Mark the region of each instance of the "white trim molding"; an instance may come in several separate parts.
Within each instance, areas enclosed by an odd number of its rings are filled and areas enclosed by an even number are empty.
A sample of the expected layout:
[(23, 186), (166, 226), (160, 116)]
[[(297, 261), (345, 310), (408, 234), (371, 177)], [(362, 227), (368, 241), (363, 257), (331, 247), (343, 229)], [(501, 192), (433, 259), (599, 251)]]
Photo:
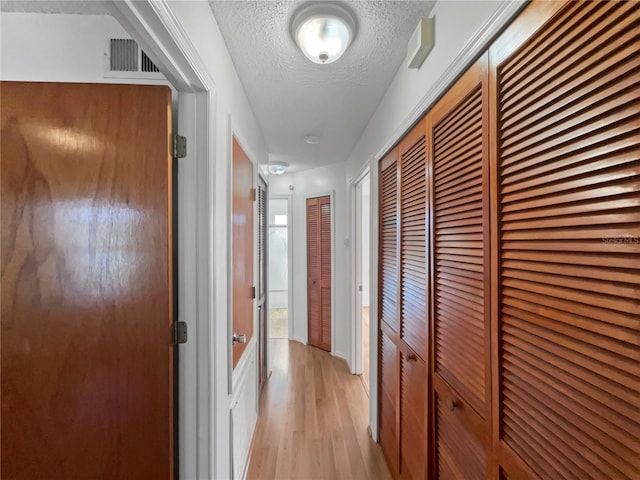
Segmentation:
[(178, 258), (179, 319), (189, 323), (190, 342), (180, 347), (178, 398), (179, 404), (179, 478), (207, 479), (216, 477), (216, 465), (228, 463), (228, 423), (229, 411), (226, 390), (220, 388), (220, 378), (226, 385), (226, 375), (220, 375), (221, 366), (226, 373), (226, 363), (222, 364), (215, 354), (228, 338), (217, 333), (211, 322), (217, 305), (213, 263), (217, 248), (214, 244), (213, 229), (216, 203), (214, 186), (216, 177), (214, 124), (216, 99), (216, 85), (197, 51), (171, 9), (166, 0), (120, 0), (109, 3), (112, 14), (159, 68), (179, 94), (179, 127), (186, 129), (179, 133), (188, 137), (189, 149), (188, 156), (179, 162), (178, 207), (179, 211)]
[(491, 42), (528, 3), (508, 0), (502, 2), (495, 12), (489, 19), (464, 46), (459, 54), (454, 58), (449, 66), (438, 79), (433, 87), (423, 97), (394, 131), (390, 138), (374, 156), (379, 161), (415, 123), (426, 113), (467, 69), (489, 46)]

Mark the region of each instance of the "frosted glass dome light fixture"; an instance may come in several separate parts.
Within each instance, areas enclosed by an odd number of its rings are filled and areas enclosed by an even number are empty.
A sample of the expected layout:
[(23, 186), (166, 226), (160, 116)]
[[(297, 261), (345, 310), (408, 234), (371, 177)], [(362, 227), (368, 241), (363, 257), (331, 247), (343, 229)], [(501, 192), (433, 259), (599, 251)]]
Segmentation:
[(337, 4), (328, 3), (326, 4), (314, 4), (303, 8), (294, 16), (291, 29), (293, 38), (306, 57), (313, 62), (320, 64), (329, 64), (339, 59), (350, 45), (356, 33), (356, 26), (354, 18), (349, 11)]
[(270, 174), (277, 175), (283, 175), (289, 166), (289, 164), (285, 162), (275, 161), (270, 163), (269, 164), (268, 169)]

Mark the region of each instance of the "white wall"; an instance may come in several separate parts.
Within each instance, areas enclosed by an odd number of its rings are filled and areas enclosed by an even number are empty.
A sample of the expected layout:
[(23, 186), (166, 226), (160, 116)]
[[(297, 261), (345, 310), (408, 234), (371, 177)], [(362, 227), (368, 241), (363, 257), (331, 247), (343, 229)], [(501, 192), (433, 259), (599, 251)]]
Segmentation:
[(0, 16), (0, 79), (7, 81), (38, 81), (61, 82), (167, 84), (166, 80), (159, 80), (121, 77), (115, 78), (108, 76), (108, 55), (110, 38), (131, 38), (114, 18), (108, 15), (76, 15), (25, 13), (7, 13), (3, 12)]
[[(328, 166), (316, 168), (293, 174), (288, 174), (270, 178), (270, 195), (291, 195), (293, 216), (291, 225), (293, 242), (293, 309), (291, 313), (293, 320), (293, 339), (306, 344), (307, 338), (307, 300), (306, 229), (306, 198), (332, 192), (334, 196), (333, 212), (334, 216), (334, 282), (333, 286), (335, 302), (333, 325), (335, 334), (335, 343), (332, 348), (334, 354), (347, 359), (350, 351), (351, 339), (351, 317), (348, 311), (349, 293), (347, 257), (349, 252), (344, 240), (348, 237), (347, 222), (347, 199), (345, 181), (345, 163), (337, 163)], [(290, 192), (289, 185), (294, 185), (294, 190)]]
[(494, 16), (503, 4), (525, 4), (522, 0), (441, 1), (437, 2), (431, 14), (435, 19), (435, 40), (434, 47), (420, 69), (408, 69), (403, 62), (389, 87), (347, 161), (347, 178), (351, 179), (355, 178), (363, 166), (370, 158), (382, 153), (381, 149), (390, 142), (394, 142), (400, 139), (404, 132), (411, 125), (406, 125), (406, 121), (410, 116), (417, 120), (422, 112), (416, 110), (423, 98), (429, 95), (450, 66), (454, 59), (463, 52), (468, 43), (485, 25), (494, 21)]
[[(215, 306), (211, 316), (212, 366), (212, 384), (200, 388), (210, 392), (212, 427), (211, 441), (210, 478), (231, 479), (231, 429), (230, 422), (232, 407), (239, 404), (245, 405), (248, 397), (253, 405), (254, 416), (242, 415), (245, 422), (234, 426), (243, 432), (235, 438), (246, 438), (252, 434), (257, 414), (257, 392), (253, 387), (257, 381), (257, 352), (255, 340), (248, 346), (246, 357), (246, 379), (235, 379), (236, 390), (230, 393), (227, 373), (230, 349), (229, 298), (230, 218), (231, 133), (235, 134), (249, 157), (259, 164), (267, 163), (267, 149), (262, 132), (254, 116), (236, 72), (217, 24), (207, 2), (170, 1), (169, 5), (176, 19), (199, 54), (216, 86), (210, 105), (212, 114), (209, 120), (212, 130), (210, 141), (212, 155), (211, 162), (215, 184), (214, 215), (215, 222), (212, 267), (215, 276), (212, 291)], [(128, 81), (121, 78), (105, 78), (107, 43), (109, 36), (130, 37), (112, 16), (104, 15), (81, 15), (2, 13), (0, 17), (0, 79), (6, 80), (120, 83), (167, 83), (163, 81), (143, 80)], [(243, 465), (236, 465), (236, 476), (242, 473)], [(247, 455), (233, 455), (237, 460)]]
[[(211, 477), (225, 479), (232, 477), (231, 457), (235, 458), (234, 473), (235, 478), (246, 466), (247, 452), (232, 452), (230, 411), (248, 396), (254, 397), (254, 407), (257, 412), (257, 395), (252, 394), (257, 390), (247, 387), (257, 382), (257, 368), (241, 369), (251, 375), (249, 379), (234, 378), (233, 384), (239, 387), (228, 394), (228, 379), (226, 374), (229, 363), (230, 315), (230, 260), (231, 256), (230, 233), (231, 135), (234, 134), (249, 157), (260, 165), (268, 162), (267, 147), (261, 130), (256, 120), (227, 49), (219, 28), (207, 2), (171, 0), (169, 4), (170, 8), (202, 60), (216, 86), (215, 95), (212, 99), (210, 124), (214, 130), (212, 137), (214, 160), (214, 238), (212, 267), (214, 271), (214, 311), (211, 318), (213, 343), (212, 348), (213, 377), (211, 389), (214, 400), (213, 413), (212, 448), (214, 456)], [(235, 438), (254, 431), (254, 418), (243, 418), (246, 423), (234, 424)], [(251, 340), (245, 354), (257, 366), (257, 343)], [(254, 332), (258, 332), (257, 317), (254, 323)], [(238, 463), (239, 457), (244, 459), (244, 465)]]

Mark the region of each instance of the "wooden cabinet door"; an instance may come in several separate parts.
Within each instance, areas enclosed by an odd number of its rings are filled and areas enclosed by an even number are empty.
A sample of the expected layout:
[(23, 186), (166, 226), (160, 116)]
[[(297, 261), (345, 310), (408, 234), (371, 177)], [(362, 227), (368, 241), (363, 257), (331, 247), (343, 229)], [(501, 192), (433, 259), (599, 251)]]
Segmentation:
[(496, 197), (494, 293), (494, 343), (500, 347), (494, 354), (494, 379), (496, 390), (494, 433), (500, 469), (512, 478), (566, 479), (571, 478), (640, 479), (640, 203), (640, 9), (637, 2), (533, 2), (491, 48), (492, 99), (496, 102), (491, 124), (496, 135), (492, 147)]
[(312, 345), (327, 351), (331, 351), (331, 253), (331, 205), (329, 196), (307, 199), (307, 261), (308, 277), (307, 281), (308, 301), (308, 342)]
[[(429, 117), (430, 127), (432, 194), (432, 210), (434, 337), (433, 359), (436, 466), (437, 478), (486, 478), (486, 448), (489, 444), (490, 413), (489, 256), (488, 83), (487, 56), (485, 55), (456, 83), (434, 108)], [(459, 448), (465, 443), (475, 448)], [(458, 446), (454, 440), (458, 435), (461, 439)]]
[(426, 367), (428, 356), (427, 258), (426, 227), (427, 214), (426, 153), (426, 135), (425, 122), (421, 120), (383, 160), (380, 165), (380, 313), (380, 441), (386, 457), (395, 476), (407, 479), (425, 478), (427, 469), (428, 371)]
[(380, 163), (379, 222), (380, 226), (379, 239), (379, 283), (380, 287), (379, 304), (379, 428), (380, 444), (391, 470), (395, 475), (399, 470), (399, 417), (398, 402), (399, 368), (399, 354), (396, 344), (399, 328), (398, 296), (399, 292), (398, 257), (398, 151), (395, 147)]
[(427, 443), (428, 433), (428, 384), (426, 380), (428, 374), (426, 362), (410, 349), (406, 349), (401, 352), (400, 365), (400, 441), (401, 463), (400, 470), (402, 479), (413, 480), (425, 480), (427, 476), (427, 469), (428, 447)]
[(173, 319), (171, 241), (172, 182), (169, 143), (171, 120), (171, 94), (169, 88), (153, 86), (2, 82), (0, 89), (1, 117), (1, 422), (0, 477), (7, 479), (40, 479), (173, 478), (173, 368), (174, 348), (170, 333)]
[(423, 360), (427, 360), (428, 344), (427, 340), (428, 324), (427, 287), (427, 261), (426, 254), (428, 247), (426, 240), (427, 197), (426, 174), (426, 133), (425, 122), (421, 120), (403, 139), (399, 145), (400, 167), (400, 279), (401, 293), (400, 338)]
[(233, 311), (232, 316), (234, 333), (246, 336), (246, 343), (233, 343), (233, 367), (235, 368), (243, 354), (253, 334), (254, 314), (254, 224), (254, 204), (255, 198), (253, 164), (234, 137), (233, 142), (233, 153), (232, 188), (233, 193), (232, 212), (232, 233), (233, 237), (232, 250)]

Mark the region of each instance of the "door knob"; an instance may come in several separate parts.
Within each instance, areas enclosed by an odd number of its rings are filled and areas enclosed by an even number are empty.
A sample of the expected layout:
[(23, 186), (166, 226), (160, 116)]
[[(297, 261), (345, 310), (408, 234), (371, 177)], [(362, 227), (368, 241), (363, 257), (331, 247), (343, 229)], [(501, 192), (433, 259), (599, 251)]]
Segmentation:
[(417, 360), (417, 356), (415, 354), (411, 353), (407, 355), (407, 360), (409, 361), (413, 361)]
[(233, 333), (232, 337), (232, 341), (234, 344), (237, 343), (242, 344), (246, 343), (246, 335), (244, 334), (240, 334)]
[(460, 406), (460, 402), (458, 399), (454, 398), (453, 398), (449, 400), (449, 407), (451, 411), (453, 411)]

